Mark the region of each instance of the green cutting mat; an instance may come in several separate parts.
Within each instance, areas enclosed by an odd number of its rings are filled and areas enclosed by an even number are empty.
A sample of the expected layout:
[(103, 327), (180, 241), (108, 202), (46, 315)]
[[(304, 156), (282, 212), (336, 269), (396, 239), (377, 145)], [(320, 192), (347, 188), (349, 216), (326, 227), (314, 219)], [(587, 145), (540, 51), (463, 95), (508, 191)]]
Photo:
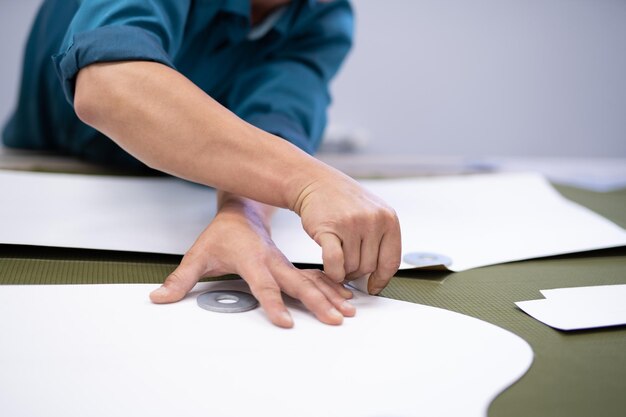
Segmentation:
[[(573, 255), (569, 255), (486, 267), (458, 273), (447, 273), (423, 271), (399, 274), (383, 292), (382, 296), (445, 308), (479, 318), (514, 332), (530, 343), (535, 353), (535, 360), (529, 372), (518, 382), (499, 396), (492, 404), (489, 411), (490, 417), (565, 416), (569, 417), (606, 416), (623, 417), (626, 413), (626, 327), (565, 333), (555, 330), (531, 318), (514, 306), (515, 301), (541, 298), (539, 289), (606, 284), (626, 284), (626, 247)], [(160, 283), (176, 266), (181, 257), (134, 253), (0, 245), (0, 284)], [(563, 194), (626, 227), (626, 190), (610, 193), (596, 193), (563, 187), (558, 188)]]

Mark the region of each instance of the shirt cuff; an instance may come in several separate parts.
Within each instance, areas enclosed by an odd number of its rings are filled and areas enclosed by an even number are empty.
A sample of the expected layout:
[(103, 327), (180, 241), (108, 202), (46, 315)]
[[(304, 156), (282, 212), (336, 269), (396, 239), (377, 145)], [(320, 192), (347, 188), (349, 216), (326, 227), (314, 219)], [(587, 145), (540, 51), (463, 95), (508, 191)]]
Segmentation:
[(132, 26), (105, 26), (86, 32), (75, 34), (66, 51), (52, 57), (54, 65), (65, 95), (70, 104), (73, 106), (76, 76), (82, 68), (97, 62), (132, 61), (154, 61), (175, 68), (168, 55), (164, 50), (157, 36), (143, 29)]
[(301, 125), (294, 121), (286, 115), (279, 113), (257, 113), (244, 118), (247, 122), (267, 132), (281, 137), (309, 154), (313, 155), (317, 150), (319, 144), (313, 143), (308, 137)]

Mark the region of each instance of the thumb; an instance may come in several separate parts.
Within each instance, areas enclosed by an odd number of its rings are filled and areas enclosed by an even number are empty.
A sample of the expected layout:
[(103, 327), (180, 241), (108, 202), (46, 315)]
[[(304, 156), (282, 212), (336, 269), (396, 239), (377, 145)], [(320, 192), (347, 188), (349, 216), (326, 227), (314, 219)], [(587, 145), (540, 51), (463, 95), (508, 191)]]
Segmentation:
[(180, 265), (168, 276), (161, 287), (151, 292), (150, 296), (151, 302), (159, 304), (176, 302), (182, 299), (194, 286), (202, 276), (201, 270), (197, 264), (184, 258)]

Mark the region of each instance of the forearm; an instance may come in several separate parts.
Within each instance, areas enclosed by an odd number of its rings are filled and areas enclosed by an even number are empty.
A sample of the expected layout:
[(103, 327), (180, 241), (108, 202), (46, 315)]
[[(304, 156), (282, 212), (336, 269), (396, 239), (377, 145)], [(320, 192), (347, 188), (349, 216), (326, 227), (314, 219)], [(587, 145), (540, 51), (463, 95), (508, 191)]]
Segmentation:
[(275, 206), (294, 209), (301, 194), (311, 184), (320, 179), (341, 175), (280, 138), (263, 131), (243, 121), (210, 97), (179, 73), (161, 64), (137, 61), (131, 62), (96, 64), (80, 70), (76, 83), (75, 108), (81, 120), (107, 135), (128, 152), (151, 167), (173, 175)]

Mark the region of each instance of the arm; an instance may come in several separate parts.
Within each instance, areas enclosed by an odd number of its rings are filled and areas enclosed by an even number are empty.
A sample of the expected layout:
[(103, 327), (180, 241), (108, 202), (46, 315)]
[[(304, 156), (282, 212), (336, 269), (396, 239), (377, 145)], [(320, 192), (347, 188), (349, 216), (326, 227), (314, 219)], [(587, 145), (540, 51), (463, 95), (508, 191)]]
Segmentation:
[(77, 78), (74, 104), (77, 114), (83, 121), (107, 135), (128, 152), (151, 167), (189, 180), (241, 195), (275, 206), (296, 209), (299, 194), (315, 178), (334, 178), (342, 175), (309, 156), (288, 142), (244, 122), (214, 100), (176, 71), (157, 62), (128, 62), (95, 64), (81, 70)]
[[(304, 188), (283, 183), (302, 183), (310, 169), (322, 170), (322, 165), (274, 137), (243, 123), (172, 68), (171, 57), (177, 54), (182, 41), (190, 6), (190, 0), (166, 1), (121, 0), (116, 2), (104, 0), (82, 0), (66, 35), (60, 54), (54, 57), (56, 68), (67, 96), (81, 119), (107, 135), (140, 160), (152, 167), (187, 179), (255, 198), (277, 206), (292, 208), (297, 197), (279, 192), (287, 189)], [(241, 189), (241, 184), (231, 184), (229, 178), (258, 178), (265, 187), (257, 192), (258, 184)], [(240, 157), (235, 164), (220, 157), (225, 153), (232, 154), (233, 147)], [(241, 163), (256, 160), (259, 154), (267, 161), (249, 164)], [(219, 179), (214, 175), (207, 176), (208, 171), (224, 174)], [(276, 163), (287, 159), (291, 162), (288, 166)], [(207, 136), (211, 138), (211, 146), (205, 148)], [(277, 102), (283, 98), (274, 95)]]
[(290, 208), (300, 215), (305, 230), (322, 248), (325, 273), (337, 282), (371, 273), (369, 288), (373, 294), (381, 291), (398, 268), (400, 260), (400, 232), (396, 214), (380, 200), (363, 189), (354, 180), (313, 158), (284, 140), (254, 127), (235, 116), (177, 72), (160, 64), (148, 62), (129, 62), (92, 65), (80, 71), (76, 87), (75, 109), (82, 120), (109, 136), (130, 153), (153, 168), (274, 206)]

